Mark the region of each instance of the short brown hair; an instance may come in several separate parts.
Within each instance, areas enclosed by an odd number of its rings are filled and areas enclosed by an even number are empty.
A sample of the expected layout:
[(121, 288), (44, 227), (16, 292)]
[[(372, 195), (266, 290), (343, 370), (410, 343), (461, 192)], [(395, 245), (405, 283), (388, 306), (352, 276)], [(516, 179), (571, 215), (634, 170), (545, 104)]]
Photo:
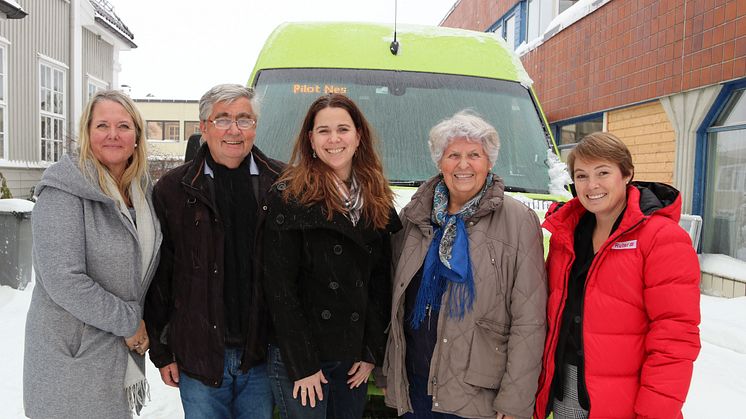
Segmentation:
[(631, 154), (625, 143), (613, 134), (606, 132), (594, 132), (582, 138), (570, 152), (567, 158), (567, 162), (571, 176), (574, 180), (574, 169), (575, 159), (579, 158), (586, 161), (606, 160), (616, 164), (624, 177), (631, 176), (630, 181), (634, 174), (634, 166), (632, 162)]

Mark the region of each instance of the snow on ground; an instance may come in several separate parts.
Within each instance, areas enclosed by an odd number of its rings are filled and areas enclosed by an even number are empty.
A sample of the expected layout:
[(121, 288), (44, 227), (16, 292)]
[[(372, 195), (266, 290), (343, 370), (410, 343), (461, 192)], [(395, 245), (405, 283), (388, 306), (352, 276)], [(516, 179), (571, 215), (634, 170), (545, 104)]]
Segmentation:
[[(684, 418), (737, 417), (743, 413), (743, 400), (746, 396), (746, 311), (746, 297), (730, 299), (702, 296), (701, 304), (702, 316), (701, 332), (702, 350), (694, 366), (694, 374), (688, 398), (683, 410)], [(0, 404), (3, 408), (3, 417), (9, 419), (24, 419), (22, 396), (22, 367), (25, 317), (30, 301), (33, 288), (33, 282), (24, 292), (7, 287), (0, 287), (0, 358)], [(143, 410), (141, 418), (152, 419), (182, 419), (183, 414), (177, 389), (165, 386), (153, 365), (148, 360), (147, 375), (151, 388), (151, 400)]]

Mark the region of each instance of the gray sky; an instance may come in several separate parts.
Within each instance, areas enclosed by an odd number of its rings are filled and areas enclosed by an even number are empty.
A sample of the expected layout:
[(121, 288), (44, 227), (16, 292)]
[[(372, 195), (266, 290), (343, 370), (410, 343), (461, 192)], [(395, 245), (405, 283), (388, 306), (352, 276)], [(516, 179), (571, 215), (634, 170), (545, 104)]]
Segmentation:
[[(138, 48), (120, 55), (122, 69), (118, 82), (131, 86), (132, 97), (141, 98), (149, 94), (162, 99), (197, 99), (214, 84), (229, 82), (245, 84), (249, 77), (258, 53), (269, 34), (279, 23), (297, 21), (323, 21), (394, 22), (394, 0), (280, 0), (259, 1), (239, 0), (109, 0), (118, 15), (134, 34)], [(398, 0), (398, 23), (438, 25), (456, 0)]]

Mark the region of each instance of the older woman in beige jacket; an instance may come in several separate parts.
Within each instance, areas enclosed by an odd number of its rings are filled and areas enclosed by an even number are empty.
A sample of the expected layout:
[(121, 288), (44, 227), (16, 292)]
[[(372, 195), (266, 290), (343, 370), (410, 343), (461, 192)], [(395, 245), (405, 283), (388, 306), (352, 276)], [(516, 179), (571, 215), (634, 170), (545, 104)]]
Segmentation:
[(432, 158), (441, 173), (422, 185), (400, 215), (404, 228), (394, 238), (395, 274), (393, 288), (392, 320), (383, 372), (386, 388), (386, 403), (406, 418), (531, 418), (545, 335), (546, 280), (541, 229), (537, 215), (526, 206), (505, 194), (502, 180), (490, 171), (497, 159), (499, 140), (496, 130), (477, 115), (462, 111), (436, 125), (430, 132), (429, 144)]

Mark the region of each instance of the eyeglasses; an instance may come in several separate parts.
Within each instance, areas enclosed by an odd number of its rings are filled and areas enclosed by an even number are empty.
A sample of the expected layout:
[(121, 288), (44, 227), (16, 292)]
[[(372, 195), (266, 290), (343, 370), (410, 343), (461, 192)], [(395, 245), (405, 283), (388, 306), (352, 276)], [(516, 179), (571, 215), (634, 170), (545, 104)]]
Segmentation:
[(242, 130), (247, 130), (252, 128), (256, 126), (256, 120), (251, 118), (241, 118), (234, 120), (227, 118), (220, 118), (213, 120), (208, 120), (218, 129), (225, 130), (229, 129), (235, 123), (238, 128)]

